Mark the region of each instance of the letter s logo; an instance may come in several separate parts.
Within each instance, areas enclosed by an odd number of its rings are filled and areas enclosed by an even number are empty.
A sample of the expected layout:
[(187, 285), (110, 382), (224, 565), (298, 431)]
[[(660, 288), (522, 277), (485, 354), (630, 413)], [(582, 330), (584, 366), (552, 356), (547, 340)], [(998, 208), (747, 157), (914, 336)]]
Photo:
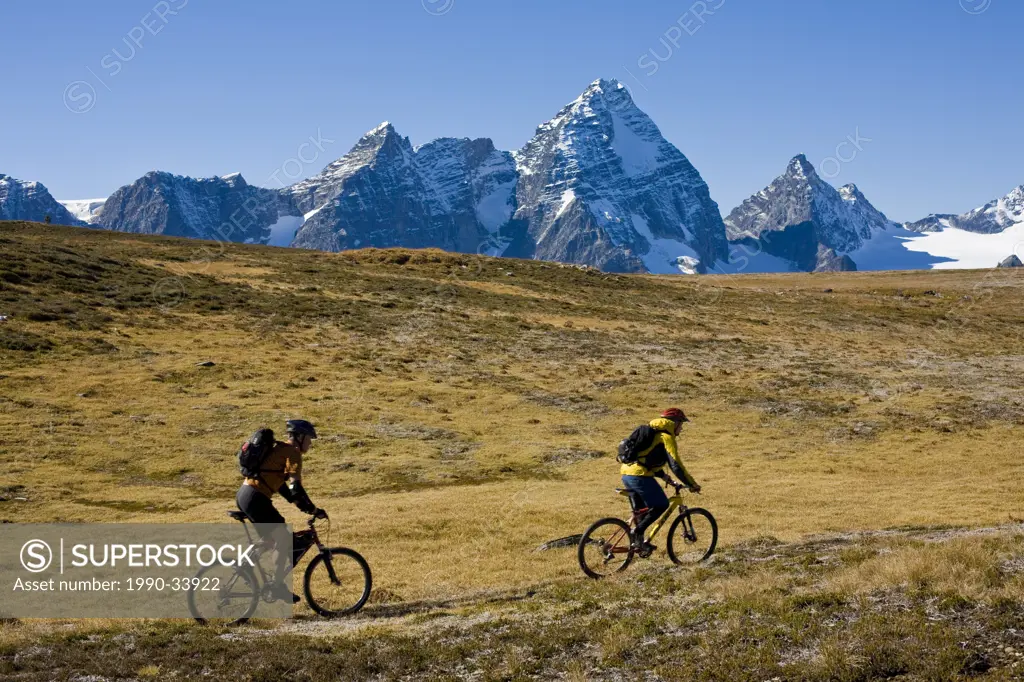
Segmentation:
[(52, 562), (52, 551), (49, 545), (45, 541), (34, 539), (27, 542), (23, 545), (20, 555), (21, 562), (24, 568), (33, 573), (38, 573), (46, 570)]
[(96, 100), (96, 93), (95, 89), (89, 82), (80, 80), (69, 83), (64, 92), (64, 103), (66, 108), (73, 113), (79, 114), (88, 112), (95, 106)]

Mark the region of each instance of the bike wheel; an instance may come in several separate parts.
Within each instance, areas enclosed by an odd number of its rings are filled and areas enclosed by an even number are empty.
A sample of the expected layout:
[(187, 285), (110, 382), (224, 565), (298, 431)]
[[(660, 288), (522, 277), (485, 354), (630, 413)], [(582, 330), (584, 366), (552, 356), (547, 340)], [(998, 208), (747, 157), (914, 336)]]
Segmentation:
[(671, 560), (677, 564), (696, 564), (709, 558), (717, 545), (718, 533), (717, 523), (711, 513), (701, 508), (690, 508), (676, 518), (669, 530), (667, 544), (667, 552)]
[(345, 548), (331, 548), (323, 551), (310, 562), (306, 569), (304, 577), (304, 592), (308, 604), (318, 614), (327, 618), (353, 614), (361, 609), (369, 597), (372, 585), (372, 578), (369, 566), (360, 554), (353, 550)]
[(628, 524), (617, 518), (606, 518), (597, 521), (586, 530), (581, 539), (577, 551), (579, 564), (584, 573), (595, 580), (623, 570), (633, 561), (634, 553), (631, 544), (630, 530)]
[(259, 603), (260, 591), (259, 585), (254, 573), (247, 567), (224, 566), (216, 562), (210, 566), (202, 568), (197, 574), (187, 593), (188, 607), (194, 619), (201, 624), (234, 625), (245, 623), (255, 612)]

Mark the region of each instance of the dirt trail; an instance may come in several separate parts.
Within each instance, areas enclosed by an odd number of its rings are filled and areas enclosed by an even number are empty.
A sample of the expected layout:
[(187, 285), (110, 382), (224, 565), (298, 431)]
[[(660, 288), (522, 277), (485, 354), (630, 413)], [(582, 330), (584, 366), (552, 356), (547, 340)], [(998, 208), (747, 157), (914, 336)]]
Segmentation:
[[(549, 581), (518, 589), (481, 591), (439, 598), (397, 603), (371, 604), (355, 617), (335, 620), (326, 620), (312, 616), (295, 618), (274, 629), (251, 629), (251, 635), (270, 635), (288, 633), (312, 636), (333, 636), (356, 632), (371, 627), (396, 628), (409, 635), (442, 628), (468, 629), (499, 618), (537, 618), (538, 610), (516, 610), (517, 605), (539, 598), (550, 588), (579, 582), (581, 589), (592, 583), (581, 575), (579, 579)], [(827, 564), (837, 559), (838, 553), (874, 540), (903, 540), (941, 543), (961, 538), (1024, 534), (1024, 523), (1015, 523), (973, 528), (941, 527), (916, 527), (810, 535), (795, 542), (782, 542), (772, 538), (758, 538), (720, 549), (704, 566), (714, 571), (738, 562), (749, 564), (779, 561), (797, 571), (807, 557), (813, 557), (817, 564)], [(653, 562), (634, 564), (621, 578), (628, 581), (631, 575), (646, 575), (687, 571), (665, 562), (663, 552), (658, 552)], [(552, 551), (552, 560), (575, 562), (574, 547)]]

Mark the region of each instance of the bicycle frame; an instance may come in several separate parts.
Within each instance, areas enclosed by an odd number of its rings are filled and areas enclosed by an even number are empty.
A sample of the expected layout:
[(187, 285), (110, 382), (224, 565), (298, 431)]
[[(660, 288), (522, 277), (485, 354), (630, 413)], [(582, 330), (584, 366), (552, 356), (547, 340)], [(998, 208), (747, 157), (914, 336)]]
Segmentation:
[[(669, 506), (667, 510), (649, 527), (646, 539), (648, 541), (652, 540), (666, 523), (676, 510), (684, 514), (687, 508), (683, 501), (681, 493), (677, 493), (668, 498)], [(621, 495), (628, 497), (630, 495), (629, 491), (622, 491)], [(634, 509), (633, 521), (637, 519), (636, 512)]]
[(650, 526), (648, 534), (648, 540), (653, 539), (677, 509), (683, 514), (687, 508), (683, 501), (681, 495), (677, 494), (669, 498), (669, 507), (666, 511), (655, 523)]
[[(265, 552), (271, 549), (266, 545), (266, 541), (261, 539), (257, 543), (250, 534), (249, 522), (243, 521), (244, 529), (249, 543), (257, 545), (257, 550), (254, 556), (256, 569), (259, 574), (261, 589), (265, 590), (271, 583), (270, 577), (264, 569), (260, 560)], [(296, 556), (293, 553), (292, 570), (301, 559), (309, 550), (315, 546), (320, 554), (325, 553), (326, 547), (321, 540), (315, 526), (316, 518), (311, 518), (307, 524), (308, 528), (305, 532), (310, 534), (312, 540), (302, 552)], [(328, 572), (333, 582), (337, 583), (337, 579), (334, 573), (333, 567), (327, 560)], [(331, 532), (328, 524), (327, 535)]]

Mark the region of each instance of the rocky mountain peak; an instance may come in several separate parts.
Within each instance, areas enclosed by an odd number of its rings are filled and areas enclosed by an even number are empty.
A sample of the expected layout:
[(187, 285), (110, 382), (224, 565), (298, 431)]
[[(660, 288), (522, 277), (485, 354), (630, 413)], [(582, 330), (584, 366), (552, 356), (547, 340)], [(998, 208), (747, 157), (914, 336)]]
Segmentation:
[(399, 156), (404, 157), (413, 150), (407, 137), (403, 137), (397, 133), (393, 125), (386, 121), (364, 134), (344, 158), (364, 160), (371, 155), (380, 155), (389, 157)]
[(365, 134), (345, 156), (330, 164), (319, 174), (282, 191), (292, 214), (304, 217), (293, 244), (301, 247), (331, 250), (376, 246), (436, 247), (456, 251), (475, 251), (509, 220), (514, 204), (511, 196), (516, 180), (515, 166), (510, 154), (496, 150), (491, 139), (441, 138), (413, 148), (408, 138), (400, 136), (387, 121)]
[(230, 186), (234, 188), (243, 188), (249, 185), (239, 171), (226, 175), (220, 177), (225, 182)]
[(875, 209), (855, 185), (849, 184), (837, 189), (820, 178), (803, 154), (794, 157), (787, 165), (785, 172), (766, 187), (743, 202), (731, 212), (724, 222), (730, 239), (789, 262), (798, 270), (851, 269), (855, 265), (844, 255), (857, 249), (877, 231), (896, 227), (883, 214)]
[(408, 138), (400, 136), (390, 122), (385, 121), (363, 134), (348, 153), (329, 164), (318, 174), (281, 190), (284, 213), (308, 218), (313, 211), (318, 211), (336, 198), (345, 182), (361, 170), (382, 167), (410, 167), (414, 153)]
[(787, 166), (784, 176), (790, 178), (797, 180), (805, 180), (809, 182), (815, 182), (820, 180), (812, 164), (809, 162), (804, 154), (799, 154), (793, 157)]
[(578, 98), (568, 105), (570, 107), (579, 103), (589, 102), (600, 99), (606, 102), (610, 99), (617, 103), (622, 101), (623, 97), (628, 99), (629, 104), (634, 104), (628, 90), (625, 86), (615, 79), (605, 79), (601, 78), (592, 82), (581, 94)]
[(1008, 216), (1012, 218), (1013, 222), (1017, 222), (1024, 219), (1024, 185), (1020, 185), (1009, 192), (1002, 200), (1003, 207)]
[(274, 191), (249, 185), (239, 173), (223, 177), (195, 178), (152, 170), (131, 184), (119, 188), (107, 199), (95, 220), (95, 224), (106, 229), (133, 233), (156, 234), (264, 244), (270, 235), (269, 227), (278, 219), (278, 198)]
[(0, 173), (0, 220), (23, 220), (43, 222), (49, 217), (51, 223), (77, 226), (86, 224), (76, 218), (62, 205), (53, 198), (43, 184), (35, 181), (23, 181)]
[(608, 270), (672, 272), (689, 271), (728, 255), (719, 209), (710, 198), (706, 185), (686, 158), (662, 137), (654, 123), (635, 105), (627, 89), (615, 80), (599, 79), (537, 129), (537, 134), (517, 153), (496, 150), (491, 139), (440, 138), (414, 148), (386, 122), (364, 135), (350, 152), (316, 176), (283, 190), (291, 214), (306, 218), (295, 238), (295, 245), (330, 250), (364, 246), (427, 245), (456, 250), (475, 250), (495, 255), (538, 258), (594, 265)]
[(357, 143), (357, 146), (361, 144), (373, 144), (381, 146), (388, 142), (394, 142), (401, 139), (402, 136), (398, 134), (392, 123), (388, 121), (385, 121), (380, 124), (363, 135)]
[(663, 137), (654, 122), (634, 104), (627, 88), (616, 81), (600, 79), (590, 84), (582, 94), (537, 128), (535, 136), (514, 155), (520, 176), (516, 192), (517, 211), (514, 218), (527, 223), (529, 236), (535, 247), (532, 255), (542, 259), (591, 264), (606, 270), (666, 272), (682, 272), (679, 258), (688, 257), (686, 268), (699, 261), (698, 270), (728, 254), (719, 208), (711, 199), (706, 184), (684, 155)]
[(592, 92), (611, 91), (626, 88), (616, 79), (612, 79), (598, 78), (589, 85), (584, 92), (584, 95)]
[[(535, 136), (561, 130), (570, 123), (601, 127), (603, 134), (607, 134), (613, 122), (607, 114), (611, 112), (626, 112), (632, 109), (646, 118), (646, 115), (637, 108), (627, 88), (615, 79), (598, 79), (593, 82), (575, 99), (560, 109), (554, 117), (538, 126), (535, 132)], [(586, 136), (579, 136), (578, 142), (586, 141)]]
[(993, 200), (977, 208), (962, 214), (932, 214), (923, 219), (903, 225), (906, 229), (916, 232), (940, 232), (947, 228), (953, 228), (980, 234), (993, 234), (1002, 232), (1006, 229), (1024, 222), (1024, 184), (1015, 188), (1001, 198)]

